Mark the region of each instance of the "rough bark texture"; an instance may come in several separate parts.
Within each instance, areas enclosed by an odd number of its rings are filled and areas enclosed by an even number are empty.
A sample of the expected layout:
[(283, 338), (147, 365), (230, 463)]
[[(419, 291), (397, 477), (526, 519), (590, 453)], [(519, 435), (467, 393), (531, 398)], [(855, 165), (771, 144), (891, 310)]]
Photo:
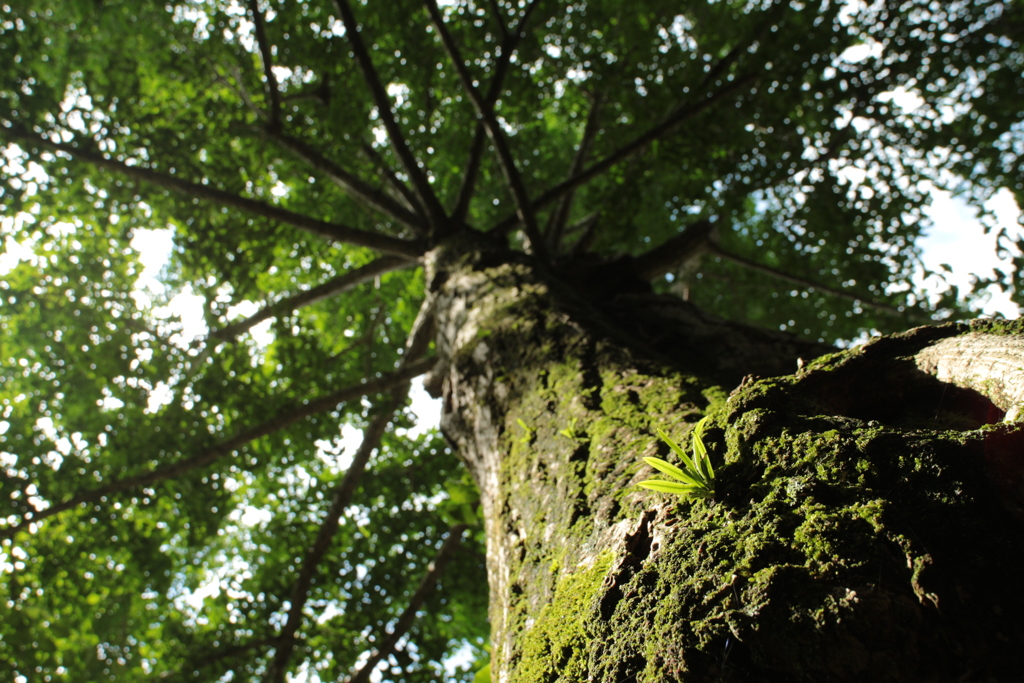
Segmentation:
[[(678, 300), (638, 292), (613, 297), (613, 291), (635, 289), (611, 267), (594, 268), (589, 297), (492, 244), (464, 237), (428, 255), (428, 274), (436, 303), (439, 364), (431, 379), (444, 398), (442, 426), (480, 485), (488, 542), (494, 681), (877, 681), (1014, 680), (1021, 669), (1024, 640), (1018, 570), (1023, 559), (1020, 461), (1024, 439), (1016, 424), (999, 421), (1020, 402), (1019, 328), (949, 326), (919, 329), (804, 364), (824, 348), (715, 319)], [(681, 443), (694, 422), (706, 414), (712, 418), (705, 438), (717, 470), (717, 498), (693, 502), (639, 489), (635, 483), (652, 475), (641, 456), (672, 457), (655, 430), (662, 427)], [(987, 372), (976, 362), (968, 373), (954, 348), (976, 346), (1001, 359), (1002, 373)]]

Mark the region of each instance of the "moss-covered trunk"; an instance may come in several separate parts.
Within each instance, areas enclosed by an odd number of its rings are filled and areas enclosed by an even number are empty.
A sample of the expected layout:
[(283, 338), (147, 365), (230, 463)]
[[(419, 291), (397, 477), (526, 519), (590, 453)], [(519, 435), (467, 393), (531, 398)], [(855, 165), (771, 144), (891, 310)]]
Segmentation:
[[(440, 364), (432, 380), (444, 398), (443, 427), (480, 486), (488, 541), (494, 681), (750, 681), (1017, 680), (1024, 656), (1019, 574), (1024, 563), (1019, 465), (1024, 440), (1016, 425), (998, 422), (1020, 402), (1021, 363), (1014, 366), (1014, 330), (984, 329), (1006, 372), (981, 371), (954, 348), (980, 338), (965, 327), (927, 328), (813, 361), (822, 348), (717, 320), (677, 300), (644, 294), (615, 295), (609, 271), (572, 273), (573, 283), (589, 283), (592, 297), (498, 248), (479, 243), (452, 245), (432, 253), (429, 270), (436, 303)], [(682, 444), (696, 420), (711, 416), (705, 439), (717, 471), (715, 499), (692, 501), (640, 489), (635, 483), (654, 475), (641, 456), (674, 457), (655, 431), (660, 427)], [(973, 381), (982, 393), (941, 382), (934, 375), (948, 375), (964, 386)]]

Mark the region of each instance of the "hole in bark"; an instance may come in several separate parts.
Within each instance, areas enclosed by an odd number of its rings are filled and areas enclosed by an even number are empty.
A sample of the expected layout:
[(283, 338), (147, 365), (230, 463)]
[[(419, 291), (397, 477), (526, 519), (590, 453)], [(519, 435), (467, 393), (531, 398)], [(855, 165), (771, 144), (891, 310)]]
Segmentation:
[(833, 372), (823, 373), (822, 381), (815, 381), (811, 391), (827, 413), (868, 421), (873, 421), (904, 429), (919, 429), (969, 431), (985, 425), (1000, 422), (1006, 413), (991, 400), (977, 391), (941, 381), (905, 360), (886, 363), (852, 363)]
[(610, 621), (614, 613), (615, 609), (622, 597), (622, 590), (616, 585), (612, 585), (601, 598), (600, 607), (601, 619), (606, 622)]

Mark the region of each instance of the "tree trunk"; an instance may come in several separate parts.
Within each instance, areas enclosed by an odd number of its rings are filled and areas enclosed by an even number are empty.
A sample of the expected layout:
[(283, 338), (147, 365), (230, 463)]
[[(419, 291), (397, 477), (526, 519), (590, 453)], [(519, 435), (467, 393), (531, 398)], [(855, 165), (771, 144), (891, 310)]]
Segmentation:
[[(442, 427), (479, 484), (486, 527), (492, 635), (492, 680), (499, 682), (596, 681), (875, 681), (1016, 680), (1024, 648), (1018, 568), (1024, 564), (1021, 457), (1024, 440), (1017, 426), (1000, 420), (1024, 401), (1022, 328), (1013, 324), (922, 328), (819, 359), (824, 347), (716, 319), (675, 298), (634, 291), (627, 263), (547, 274), (480, 237), (463, 237), (429, 254), (428, 279), (437, 307), (439, 365), (430, 380), (444, 398)], [(635, 483), (655, 475), (641, 456), (673, 457), (657, 428), (683, 444), (696, 420), (710, 415), (704, 439), (717, 472), (714, 499), (691, 500), (640, 489)]]

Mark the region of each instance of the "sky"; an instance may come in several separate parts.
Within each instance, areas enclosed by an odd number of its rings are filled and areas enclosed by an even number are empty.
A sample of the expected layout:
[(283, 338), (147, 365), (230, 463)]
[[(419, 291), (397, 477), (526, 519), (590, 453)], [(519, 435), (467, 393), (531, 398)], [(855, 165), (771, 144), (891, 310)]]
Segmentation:
[[(986, 235), (974, 209), (948, 193), (935, 190), (932, 194), (932, 203), (927, 212), (933, 223), (921, 245), (926, 266), (935, 271), (943, 263), (953, 266), (953, 274), (949, 278), (950, 282), (964, 288), (970, 288), (972, 275), (990, 276), (995, 267), (1007, 272), (1013, 267), (1009, 259), (1000, 260), (995, 255), (995, 232)], [(1024, 237), (1024, 228), (1016, 222), (1020, 212), (1011, 193), (1004, 188), (985, 207), (995, 214), (1000, 227), (1006, 227), (1010, 236)], [(1011, 302), (1008, 294), (992, 290), (991, 297), (984, 309), (989, 316), (998, 313), (1010, 319), (1019, 317), (1019, 308)]]

